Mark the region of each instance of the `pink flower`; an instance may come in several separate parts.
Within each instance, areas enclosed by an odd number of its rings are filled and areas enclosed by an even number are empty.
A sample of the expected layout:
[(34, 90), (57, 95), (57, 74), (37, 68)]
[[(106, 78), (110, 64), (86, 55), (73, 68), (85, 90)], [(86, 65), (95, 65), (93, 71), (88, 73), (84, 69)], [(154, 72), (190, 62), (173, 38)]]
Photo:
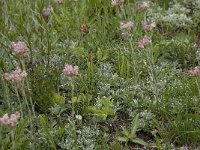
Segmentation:
[(26, 72), (21, 70), (21, 68), (17, 67), (16, 70), (13, 71), (9, 73), (4, 73), (4, 77), (5, 79), (14, 83), (19, 84), (27, 75), (27, 73)]
[(46, 19), (48, 19), (49, 15), (53, 12), (53, 8), (49, 5), (42, 11), (41, 15)]
[(29, 52), (25, 42), (21, 41), (17, 41), (19, 42), (13, 42), (12, 41), (11, 46), (13, 50), (13, 53), (20, 56), (25, 58), (29, 57)]
[(114, 6), (120, 5), (124, 3), (124, 0), (111, 0), (111, 5)]
[(79, 68), (77, 67), (79, 66), (74, 66), (66, 64), (64, 67), (63, 72), (64, 75), (67, 76), (71, 77), (74, 76), (78, 75)]
[(149, 8), (150, 7), (150, 3), (148, 2), (141, 2), (143, 3), (138, 3), (137, 6), (138, 9), (141, 10), (145, 10)]
[(193, 68), (195, 69), (189, 70), (190, 77), (191, 76), (196, 76), (200, 75), (200, 69), (197, 67)]
[(11, 114), (10, 119), (10, 126), (12, 127), (16, 126), (20, 117), (20, 113), (18, 112), (13, 113), (15, 114)]
[(149, 37), (145, 35), (142, 40), (141, 39), (138, 43), (138, 47), (143, 49), (144, 48), (149, 45), (152, 41), (151, 41), (150, 37)]
[(59, 4), (63, 4), (64, 2), (64, 0), (55, 0), (55, 2)]
[(153, 28), (157, 25), (154, 23), (150, 23), (152, 24), (143, 24), (143, 28), (145, 31), (149, 31), (153, 30)]
[(0, 123), (6, 126), (10, 124), (10, 120), (8, 114), (3, 114), (5, 115), (1, 118), (0, 119)]
[(120, 29), (125, 30), (131, 30), (129, 29), (133, 28), (133, 22), (130, 21), (126, 23), (121, 23), (120, 25)]
[(9, 114), (5, 114), (1, 119), (0, 117), (0, 123), (4, 125), (6, 127), (15, 127), (17, 125), (18, 121), (20, 118), (20, 113), (18, 112), (13, 113), (15, 114), (11, 114), (10, 118), (8, 115)]

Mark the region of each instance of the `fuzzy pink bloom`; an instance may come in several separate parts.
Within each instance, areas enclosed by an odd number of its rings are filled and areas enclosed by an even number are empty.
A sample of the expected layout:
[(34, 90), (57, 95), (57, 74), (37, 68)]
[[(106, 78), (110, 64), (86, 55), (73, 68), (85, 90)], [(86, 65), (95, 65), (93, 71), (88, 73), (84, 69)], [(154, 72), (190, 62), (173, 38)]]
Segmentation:
[(145, 31), (149, 31), (153, 30), (153, 28), (157, 25), (154, 23), (150, 23), (152, 24), (143, 24), (143, 28)]
[(126, 23), (121, 23), (120, 25), (120, 29), (125, 30), (131, 30), (129, 29), (133, 28), (133, 22), (130, 21)]
[(120, 5), (124, 3), (124, 0), (111, 0), (111, 4), (112, 6), (116, 6)]
[(151, 41), (150, 37), (149, 37), (145, 35), (142, 40), (141, 39), (138, 43), (138, 47), (143, 49), (144, 48), (149, 45), (152, 41)]
[(78, 66), (74, 66), (67, 64), (64, 66), (63, 73), (65, 76), (68, 76), (70, 77), (78, 75), (79, 70)]
[(21, 68), (17, 67), (16, 70), (13, 71), (9, 73), (4, 73), (4, 77), (5, 79), (14, 83), (19, 84), (27, 75), (27, 73), (26, 72), (21, 70)]
[(42, 11), (41, 15), (46, 19), (48, 19), (48, 18), (53, 11), (53, 8), (49, 5)]
[(0, 123), (6, 126), (10, 124), (10, 120), (8, 114), (3, 114), (5, 115), (1, 118), (0, 119)]
[(63, 4), (64, 2), (64, 0), (55, 0), (55, 2), (59, 4)]
[(13, 113), (15, 114), (11, 114), (10, 119), (10, 126), (13, 127), (17, 125), (18, 121), (20, 118), (20, 113), (18, 112)]
[(13, 113), (15, 114), (11, 114), (10, 118), (8, 115), (9, 114), (5, 114), (1, 119), (0, 117), (0, 123), (4, 125), (6, 127), (15, 127), (17, 125), (18, 121), (20, 118), (20, 113), (18, 112)]
[(20, 56), (25, 58), (29, 57), (29, 52), (25, 42), (21, 41), (17, 41), (19, 42), (13, 42), (12, 41), (11, 46), (13, 50), (13, 53)]
[(150, 7), (150, 3), (148, 2), (141, 2), (143, 3), (138, 3), (137, 6), (138, 9), (141, 10), (145, 10), (149, 8)]
[(200, 74), (200, 69), (197, 67), (193, 68), (195, 69), (189, 70), (189, 72), (188, 72), (190, 76), (199, 76)]

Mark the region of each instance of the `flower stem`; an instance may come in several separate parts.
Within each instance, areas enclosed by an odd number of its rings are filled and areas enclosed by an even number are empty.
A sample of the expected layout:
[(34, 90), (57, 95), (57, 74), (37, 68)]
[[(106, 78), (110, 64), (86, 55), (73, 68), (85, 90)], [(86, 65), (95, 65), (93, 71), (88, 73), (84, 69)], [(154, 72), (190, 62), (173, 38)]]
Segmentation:
[(14, 129), (12, 129), (11, 132), (12, 145), (12, 150), (15, 150), (15, 142)]
[(74, 99), (73, 101), (74, 93), (74, 85), (72, 77), (71, 79), (70, 77), (71, 89), (72, 87), (71, 91), (71, 95), (72, 99), (71, 97), (72, 103), (72, 111), (71, 114), (73, 120), (74, 118), (75, 113), (74, 106)]
[(23, 106), (22, 108), (22, 103), (19, 96), (18, 89), (19, 88), (15, 87), (15, 92), (17, 96), (18, 101), (20, 106), (21, 118), (23, 119), (24, 114), (23, 116), (23, 109), (22, 111)]

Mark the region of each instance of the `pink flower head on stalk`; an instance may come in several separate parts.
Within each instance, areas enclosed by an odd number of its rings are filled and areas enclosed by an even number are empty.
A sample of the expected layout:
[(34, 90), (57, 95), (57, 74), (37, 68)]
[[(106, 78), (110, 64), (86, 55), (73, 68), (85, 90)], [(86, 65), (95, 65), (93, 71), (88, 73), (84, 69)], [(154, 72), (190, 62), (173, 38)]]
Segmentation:
[(125, 30), (131, 30), (129, 29), (133, 28), (133, 22), (130, 21), (126, 23), (121, 23), (120, 25), (120, 29)]
[(55, 2), (59, 4), (63, 4), (64, 2), (64, 0), (55, 0)]
[(124, 3), (124, 0), (111, 0), (111, 4), (112, 6), (116, 6), (120, 5)]
[(42, 11), (41, 15), (46, 19), (48, 19), (49, 15), (53, 12), (53, 8), (49, 5)]
[(188, 72), (190, 76), (199, 76), (200, 74), (200, 69), (197, 67), (196, 67)]
[(156, 27), (156, 24), (155, 23), (150, 23), (152, 24), (143, 24), (143, 29), (146, 31), (150, 31), (154, 29), (152, 28)]
[(5, 73), (4, 76), (5, 79), (14, 83), (19, 84), (27, 75), (27, 73), (26, 72), (21, 70), (21, 68), (17, 67), (16, 70), (13, 71), (9, 73)]
[(142, 40), (141, 39), (138, 43), (138, 47), (143, 49), (144, 48), (150, 44), (151, 42), (151, 41), (150, 37), (149, 37), (145, 35)]
[(148, 2), (141, 2), (143, 3), (138, 3), (137, 6), (138, 9), (141, 10), (145, 10), (149, 8), (150, 7), (150, 3)]
[(12, 41), (11, 46), (13, 50), (13, 53), (20, 56), (25, 58), (29, 57), (29, 52), (25, 42), (21, 41), (17, 41), (19, 42), (13, 42)]
[(74, 66), (67, 64), (64, 66), (63, 73), (65, 76), (68, 76), (70, 77), (78, 75), (79, 68), (77, 67), (79, 66)]
[(9, 114), (5, 114), (4, 116), (0, 118), (0, 123), (4, 125), (6, 127), (15, 127), (17, 125), (18, 121), (20, 118), (20, 113), (18, 112), (13, 113), (15, 114), (11, 114), (10, 118), (8, 115)]

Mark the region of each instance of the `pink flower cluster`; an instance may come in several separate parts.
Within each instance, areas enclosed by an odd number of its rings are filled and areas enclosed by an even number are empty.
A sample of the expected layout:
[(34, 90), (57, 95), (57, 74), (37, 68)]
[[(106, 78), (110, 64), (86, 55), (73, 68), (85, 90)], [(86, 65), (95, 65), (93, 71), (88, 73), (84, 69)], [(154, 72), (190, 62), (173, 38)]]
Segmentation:
[(199, 76), (200, 74), (200, 69), (197, 67), (195, 67), (195, 68), (189, 71), (189, 75), (192, 76)]
[(26, 72), (21, 70), (21, 68), (17, 67), (16, 70), (13, 71), (9, 73), (4, 73), (4, 78), (7, 80), (17, 84), (21, 82), (27, 75), (27, 73)]
[(124, 3), (124, 0), (111, 0), (111, 5), (116, 6), (120, 5)]
[(138, 43), (138, 47), (143, 49), (144, 48), (150, 44), (151, 42), (151, 38), (145, 35), (142, 40), (141, 39)]
[(20, 113), (19, 112), (15, 112), (15, 113), (10, 115), (10, 116), (9, 118), (8, 114), (3, 114), (5, 115), (1, 118), (0, 119), (0, 123), (4, 125), (6, 127), (15, 127), (17, 125), (18, 121), (20, 118)]
[(148, 24), (144, 23), (146, 24), (143, 24), (143, 28), (145, 31), (149, 31), (153, 30), (154, 27), (155, 29), (156, 25), (155, 23)]
[(52, 12), (53, 12), (53, 8), (49, 5), (43, 10), (41, 15), (45, 18), (47, 19)]
[(13, 50), (13, 53), (25, 58), (29, 57), (29, 52), (25, 42), (21, 41), (17, 41), (19, 42), (13, 42), (12, 41), (11, 46)]
[(59, 4), (63, 4), (64, 2), (64, 0), (55, 0), (55, 2)]
[(78, 75), (79, 68), (77, 67), (79, 66), (74, 66), (67, 64), (64, 66), (63, 73), (65, 76), (68, 76), (70, 77)]
[(126, 23), (121, 23), (120, 25), (120, 29), (125, 30), (131, 30), (129, 29), (133, 28), (134, 24), (133, 26), (133, 22), (130, 21)]
[(138, 3), (137, 6), (138, 9), (141, 10), (145, 10), (149, 8), (150, 7), (150, 3), (148, 2), (141, 2), (143, 3)]

